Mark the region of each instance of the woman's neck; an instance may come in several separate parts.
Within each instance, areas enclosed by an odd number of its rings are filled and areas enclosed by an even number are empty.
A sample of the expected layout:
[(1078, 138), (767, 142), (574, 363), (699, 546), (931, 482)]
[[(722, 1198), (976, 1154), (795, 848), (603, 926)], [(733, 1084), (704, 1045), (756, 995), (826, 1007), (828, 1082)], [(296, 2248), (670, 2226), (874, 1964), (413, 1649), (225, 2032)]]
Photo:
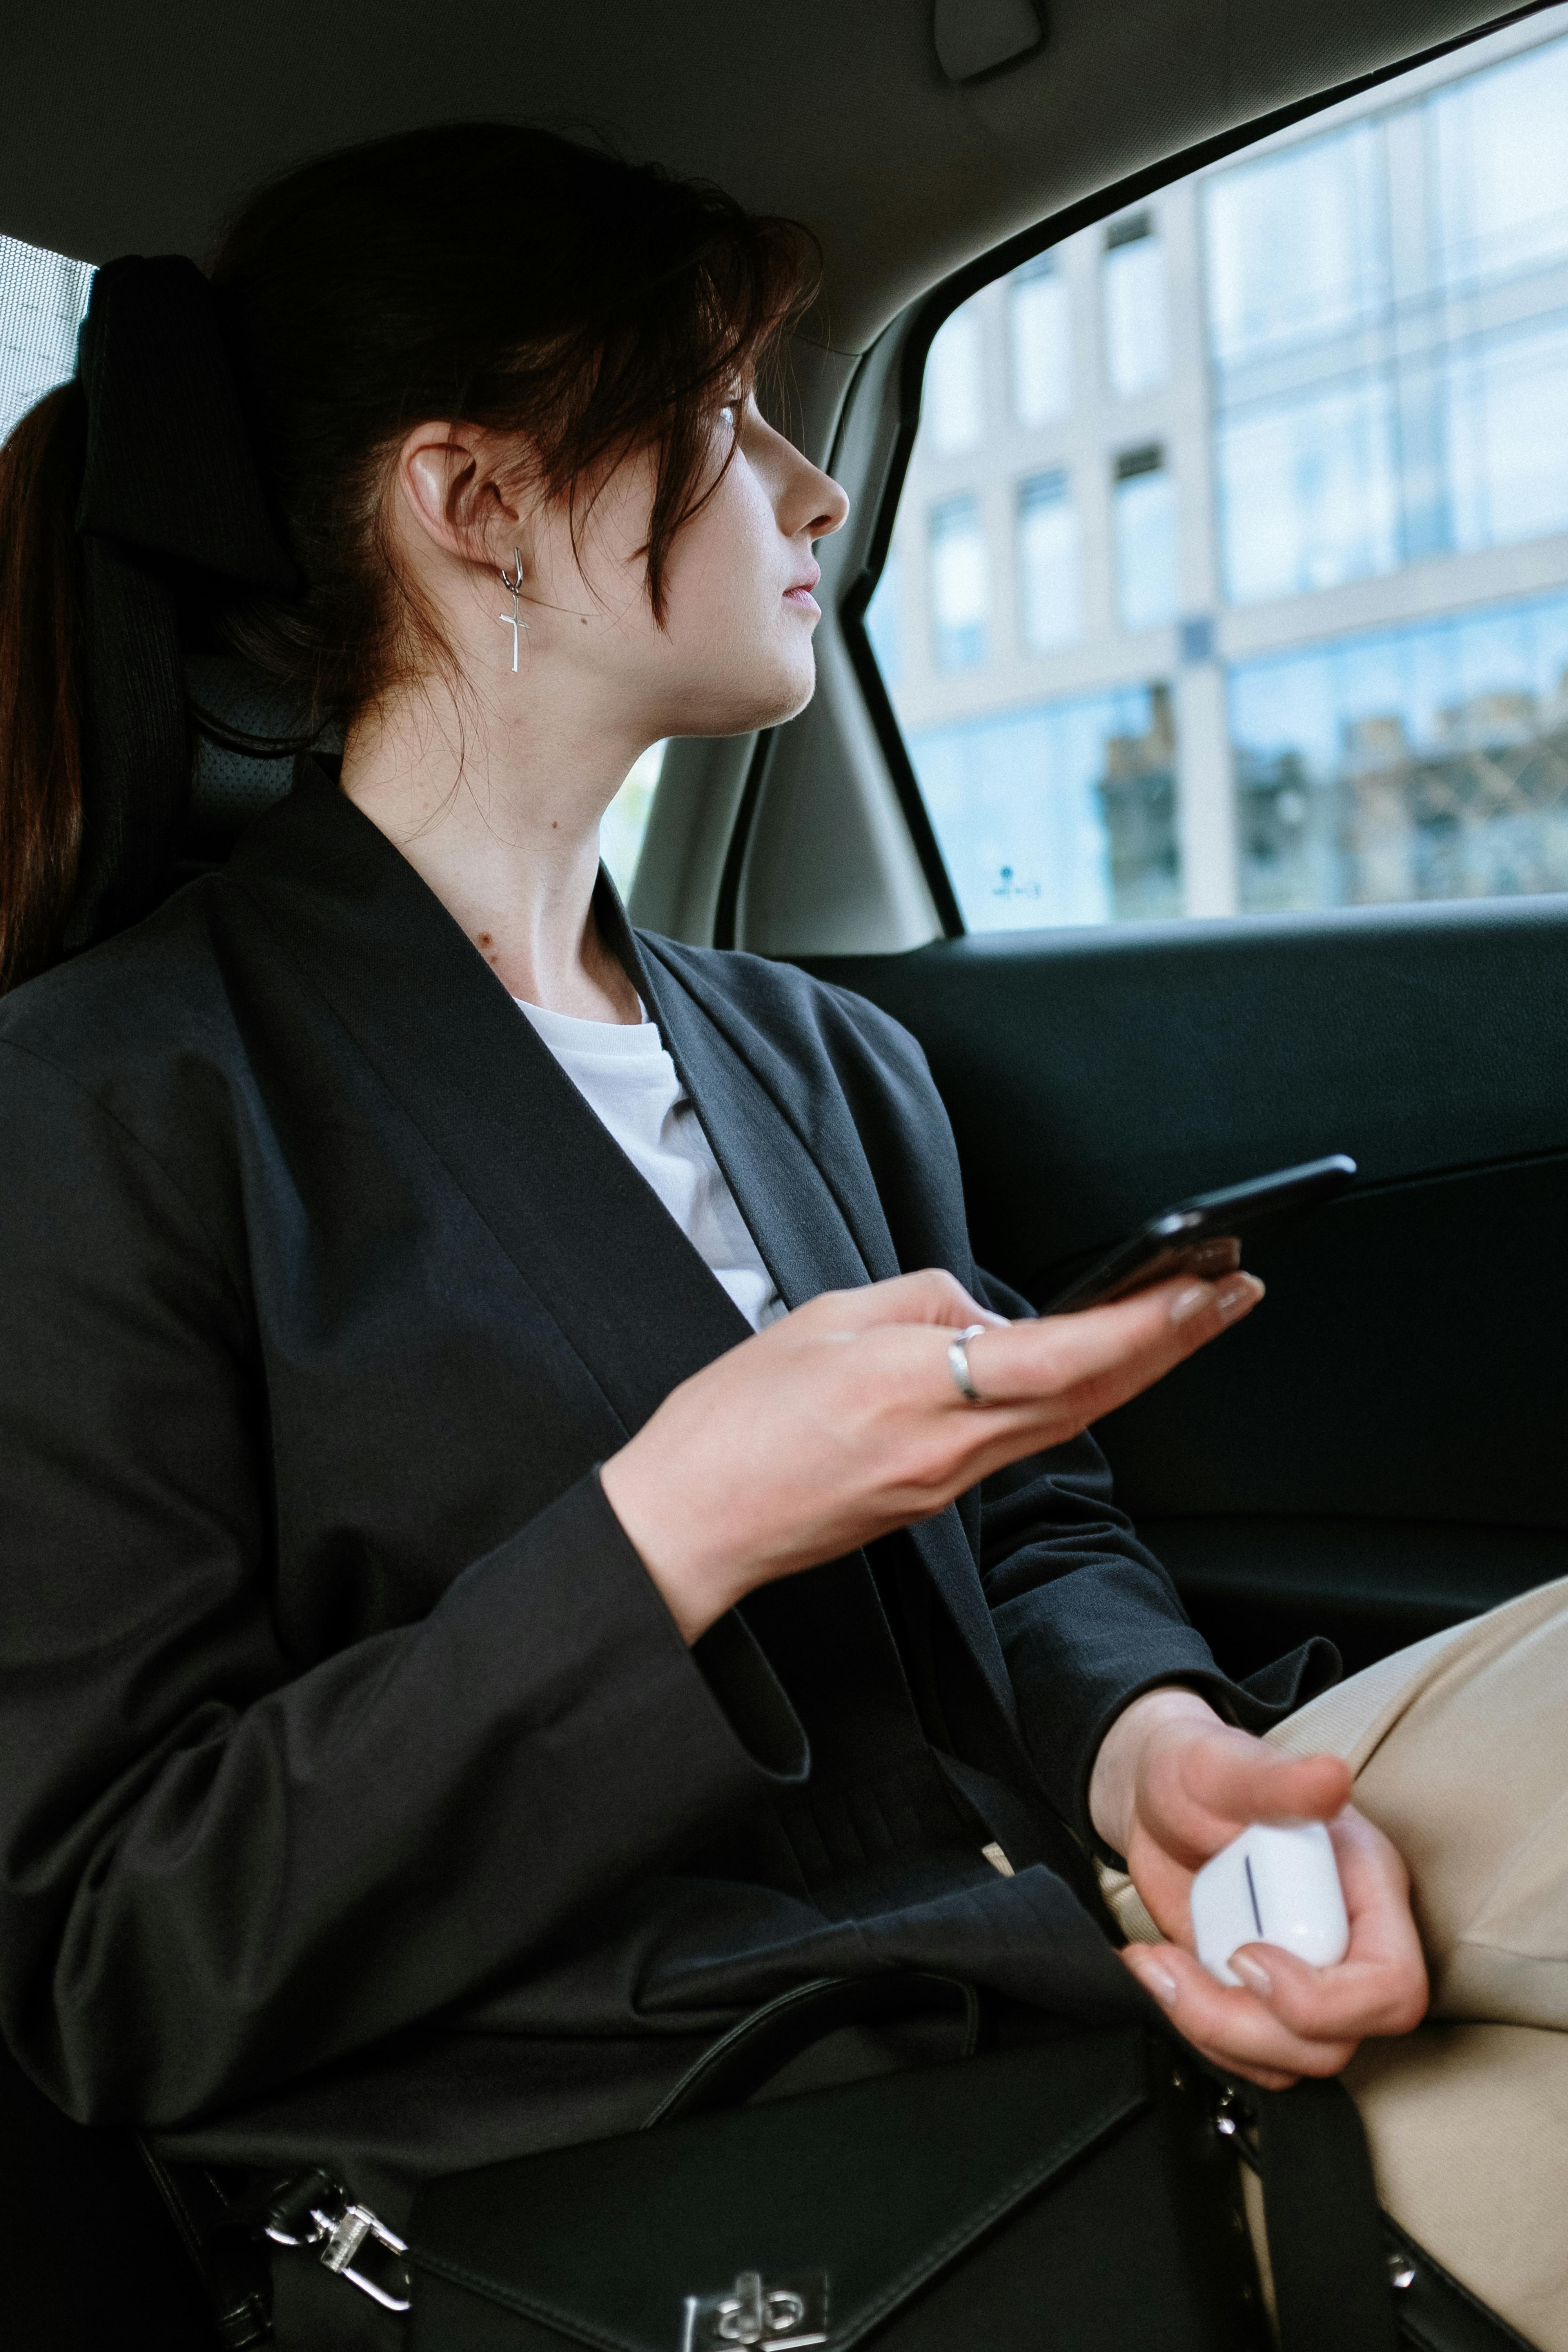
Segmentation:
[(641, 1014), (633, 983), (601, 938), (593, 913), (600, 819), (637, 751), (572, 732), (535, 711), (526, 730), (480, 709), (462, 711), (439, 684), (400, 698), (353, 723), (344, 745), (342, 788), (419, 873), (512, 995), (556, 1012), (605, 1022), (635, 1023)]

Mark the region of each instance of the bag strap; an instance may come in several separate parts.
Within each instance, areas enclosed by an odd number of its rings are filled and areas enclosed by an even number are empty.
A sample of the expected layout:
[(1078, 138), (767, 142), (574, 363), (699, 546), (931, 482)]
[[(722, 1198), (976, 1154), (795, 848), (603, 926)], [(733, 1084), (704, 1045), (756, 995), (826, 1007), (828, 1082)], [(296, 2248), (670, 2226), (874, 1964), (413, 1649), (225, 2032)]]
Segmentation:
[(1364, 2132), (1353, 2101), (1340, 2081), (1303, 2078), (1287, 2092), (1265, 2092), (1247, 2086), (1244, 2095), (1256, 2116), (1267, 2233), (1282, 2352), (1398, 2352), (1400, 2335), (1388, 2248)]
[(887, 2022), (949, 2011), (956, 2025), (954, 2057), (963, 2059), (973, 2055), (980, 2043), (983, 2016), (979, 1993), (973, 1984), (933, 1971), (903, 1970), (861, 1979), (823, 1978), (795, 1987), (747, 2016), (704, 2053), (647, 2117), (643, 2129), (742, 2105), (784, 2067), (827, 2034), (847, 2025)]

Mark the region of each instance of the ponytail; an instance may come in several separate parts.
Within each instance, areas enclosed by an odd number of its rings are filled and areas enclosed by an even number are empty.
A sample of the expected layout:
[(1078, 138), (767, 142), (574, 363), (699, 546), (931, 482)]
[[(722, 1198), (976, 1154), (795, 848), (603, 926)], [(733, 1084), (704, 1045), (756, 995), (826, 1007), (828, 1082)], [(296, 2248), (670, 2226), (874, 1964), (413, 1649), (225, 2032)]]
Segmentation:
[(23, 417), (0, 449), (0, 993), (43, 970), (56, 955), (77, 878), (82, 831), (82, 637), (75, 517), (82, 474), (84, 434), (80, 392), (69, 383), (48, 394)]

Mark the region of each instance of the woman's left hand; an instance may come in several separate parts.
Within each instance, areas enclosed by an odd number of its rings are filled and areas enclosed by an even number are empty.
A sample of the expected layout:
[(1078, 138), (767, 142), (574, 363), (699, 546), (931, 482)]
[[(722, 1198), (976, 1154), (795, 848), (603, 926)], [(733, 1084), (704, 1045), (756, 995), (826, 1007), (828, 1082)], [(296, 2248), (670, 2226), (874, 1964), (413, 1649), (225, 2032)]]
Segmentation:
[[(1286, 2087), (1300, 2075), (1330, 2076), (1343, 2069), (1363, 2037), (1404, 2033), (1420, 2021), (1428, 2001), (1426, 1969), (1410, 1906), (1407, 1872), (1393, 1843), (1348, 1803), (1352, 1778), (1342, 1759), (1330, 1756), (1293, 1759), (1222, 1721), (1196, 1693), (1169, 1688), (1146, 1694), (1124, 1710), (1102, 1742), (1090, 1785), (1090, 1811), (1098, 1833), (1125, 1858), (1139, 1895), (1167, 1942), (1128, 1946), (1121, 1957), (1187, 2040), (1215, 2063), (1269, 2089)], [(1320, 1969), (1264, 1942), (1245, 1946), (1229, 1962), (1244, 1986), (1227, 1989), (1213, 1979), (1194, 1956), (1188, 1897), (1195, 1870), (1250, 1822), (1324, 1820), (1334, 1844), (1350, 1925), (1350, 1948), (1342, 1962)]]

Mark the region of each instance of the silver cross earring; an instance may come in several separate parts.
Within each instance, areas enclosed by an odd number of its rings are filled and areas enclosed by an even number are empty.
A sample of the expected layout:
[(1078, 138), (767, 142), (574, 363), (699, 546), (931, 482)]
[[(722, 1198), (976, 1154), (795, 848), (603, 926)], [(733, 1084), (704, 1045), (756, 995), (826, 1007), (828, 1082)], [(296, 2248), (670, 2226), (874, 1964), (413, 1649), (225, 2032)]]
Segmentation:
[(511, 668), (513, 675), (519, 671), (519, 630), (526, 631), (529, 625), (519, 620), (518, 606), (523, 583), (520, 551), (514, 546), (514, 570), (510, 575), (505, 567), (500, 567), (500, 576), (503, 585), (512, 599), (512, 609), (510, 614), (503, 612), (497, 615), (498, 619), (511, 629), (513, 637)]

